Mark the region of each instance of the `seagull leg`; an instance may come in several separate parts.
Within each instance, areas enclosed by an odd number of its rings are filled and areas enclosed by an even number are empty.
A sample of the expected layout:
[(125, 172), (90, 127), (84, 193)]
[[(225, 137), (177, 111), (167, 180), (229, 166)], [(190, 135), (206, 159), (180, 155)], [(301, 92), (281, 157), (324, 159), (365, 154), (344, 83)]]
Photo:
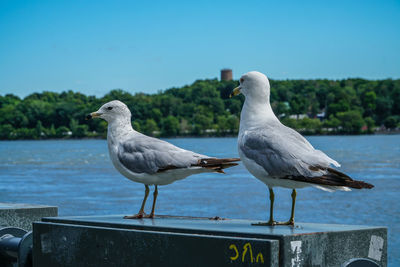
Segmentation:
[(269, 187), (270, 201), (270, 217), (268, 222), (267, 223), (267, 224), (271, 225), (275, 225), (273, 224), (276, 223), (273, 219), (273, 215), (274, 199), (274, 194), (273, 189)]
[(154, 214), (156, 201), (158, 194), (158, 190), (157, 185), (155, 185), (155, 189), (153, 195), (153, 204), (151, 212), (149, 216), (147, 217), (150, 218), (154, 218)]
[(273, 215), (274, 197), (274, 193), (272, 188), (271, 187), (268, 187), (269, 189), (270, 208), (270, 217), (268, 222), (266, 223), (256, 223), (251, 225), (260, 226), (273, 226), (279, 224), (279, 223), (273, 220)]
[(289, 220), (290, 221), (284, 222), (277, 222), (276, 225), (292, 225), (293, 227), (294, 223), (294, 217), (295, 205), (297, 193), (295, 189), (293, 189), (291, 196), (292, 197), (292, 201), (291, 216)]
[(140, 209), (138, 214), (129, 216), (124, 216), (124, 219), (139, 219), (146, 215), (144, 212), (145, 205), (147, 198), (149, 194), (149, 186), (147, 185), (145, 185), (145, 195)]
[(292, 197), (292, 203), (291, 216), (288, 222), (289, 225), (294, 225), (294, 219), (295, 205), (297, 193), (295, 189), (294, 188), (291, 195)]

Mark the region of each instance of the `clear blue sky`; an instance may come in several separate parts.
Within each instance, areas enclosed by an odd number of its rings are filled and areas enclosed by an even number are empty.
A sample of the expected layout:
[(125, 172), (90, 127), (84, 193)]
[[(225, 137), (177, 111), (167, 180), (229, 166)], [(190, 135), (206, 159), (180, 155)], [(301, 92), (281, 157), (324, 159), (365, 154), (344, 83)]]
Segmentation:
[(121, 88), (132, 93), (141, 92), (154, 93), (161, 89), (189, 84), (198, 79), (218, 77), (220, 69), (227, 67), (232, 68), (236, 79), (243, 73), (256, 69), (275, 79), (318, 78), (334, 78), (360, 77), (369, 79), (400, 78), (400, 1), (176, 1), (33, 1), (1, 0), (0, 5), (0, 94), (12, 93), (22, 96), (46, 90), (61, 92), (70, 89), (92, 95), (102, 96), (111, 89)]

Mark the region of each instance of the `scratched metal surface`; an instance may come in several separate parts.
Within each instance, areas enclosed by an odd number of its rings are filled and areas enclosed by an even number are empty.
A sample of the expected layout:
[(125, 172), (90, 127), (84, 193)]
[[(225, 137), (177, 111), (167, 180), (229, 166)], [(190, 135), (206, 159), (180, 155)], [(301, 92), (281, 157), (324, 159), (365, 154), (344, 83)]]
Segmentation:
[(77, 267), (82, 266), (86, 267), (94, 266), (98, 267), (107, 266), (211, 266), (251, 266), (255, 265), (272, 266), (278, 266), (279, 242), (275, 240), (204, 235), (196, 235), (177, 233), (160, 232), (126, 229), (118, 229), (89, 226), (43, 223), (35, 223), (33, 235), (33, 267), (73, 266)]
[[(372, 258), (382, 266), (387, 266), (387, 232), (386, 228), (370, 226), (342, 225), (307, 223), (296, 223), (296, 227), (288, 226), (253, 226), (252, 223), (259, 222), (254, 220), (240, 220), (236, 219), (218, 220), (210, 220), (209, 218), (174, 216), (158, 216), (154, 219), (137, 219), (133, 220), (123, 219), (123, 215), (112, 215), (108, 216), (74, 216), (47, 218), (43, 219), (44, 223), (52, 224), (56, 227), (62, 225), (66, 230), (64, 235), (68, 235), (71, 230), (77, 227), (84, 227), (104, 229), (131, 230), (158, 233), (177, 233), (191, 236), (206, 235), (217, 237), (237, 237), (251, 240), (256, 239), (279, 240), (279, 258), (280, 266), (338, 266), (354, 258)], [(225, 250), (219, 253), (233, 253), (225, 243)], [(383, 242), (377, 247), (373, 244), (376, 240)], [(99, 235), (102, 235), (100, 230)]]
[(152, 219), (123, 219), (124, 215), (110, 215), (108, 216), (71, 216), (48, 218), (42, 219), (47, 222), (57, 222), (62, 223), (92, 225), (107, 227), (126, 228), (131, 228), (133, 227), (160, 230), (168, 230), (175, 229), (201, 231), (207, 232), (212, 231), (255, 234), (260, 235), (272, 235), (276, 236), (297, 235), (324, 232), (335, 232), (352, 231), (381, 228), (377, 226), (353, 225), (306, 223), (296, 222), (296, 226), (278, 226), (274, 227), (260, 226), (254, 226), (250, 224), (260, 222), (255, 220), (225, 219), (227, 220), (213, 220), (203, 217), (195, 217), (175, 216), (159, 215)]

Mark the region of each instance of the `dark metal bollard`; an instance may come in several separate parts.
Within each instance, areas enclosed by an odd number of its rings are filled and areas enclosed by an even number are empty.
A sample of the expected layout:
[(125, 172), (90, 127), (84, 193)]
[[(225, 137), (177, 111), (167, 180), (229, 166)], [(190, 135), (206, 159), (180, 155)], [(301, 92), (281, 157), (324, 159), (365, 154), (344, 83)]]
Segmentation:
[(32, 232), (28, 232), (22, 229), (13, 227), (7, 227), (0, 229), (0, 265), (6, 267), (11, 266), (15, 266), (16, 262), (18, 267), (32, 267)]
[(378, 264), (371, 260), (363, 258), (354, 258), (356, 259), (351, 259), (351, 260), (343, 264), (342, 267), (380, 267)]

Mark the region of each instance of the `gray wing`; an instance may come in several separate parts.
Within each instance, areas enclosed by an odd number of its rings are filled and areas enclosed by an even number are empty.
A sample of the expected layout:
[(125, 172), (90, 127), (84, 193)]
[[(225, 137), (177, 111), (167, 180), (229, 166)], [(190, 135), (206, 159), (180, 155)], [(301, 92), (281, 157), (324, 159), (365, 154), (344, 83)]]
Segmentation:
[(153, 174), (159, 171), (176, 168), (186, 168), (198, 163), (200, 159), (206, 157), (206, 156), (195, 153), (191, 151), (185, 150), (175, 146), (167, 142), (154, 138), (143, 135), (137, 135), (119, 144), (118, 152), (118, 159), (126, 168), (135, 173), (146, 173)]
[(280, 123), (270, 125), (246, 131), (243, 136), (239, 144), (239, 147), (246, 157), (253, 160), (267, 171), (270, 176), (275, 177), (282, 177), (290, 175), (299, 176), (314, 176), (319, 174), (315, 172), (314, 166), (327, 167), (331, 164), (338, 166), (340, 165), (321, 151), (315, 150), (309, 142), (302, 136), (291, 128), (285, 126)]

